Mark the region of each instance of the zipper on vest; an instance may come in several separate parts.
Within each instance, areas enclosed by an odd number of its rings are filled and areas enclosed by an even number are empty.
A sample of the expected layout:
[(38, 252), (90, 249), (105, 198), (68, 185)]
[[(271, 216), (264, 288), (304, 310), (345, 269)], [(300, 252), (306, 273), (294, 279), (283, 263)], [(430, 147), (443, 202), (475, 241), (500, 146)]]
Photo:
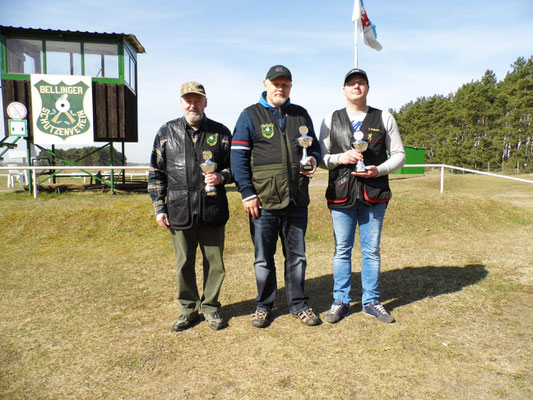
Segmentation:
[[(288, 187), (289, 201), (295, 202), (292, 191), (293, 184), (292, 179), (292, 173), (291, 169), (292, 159), (290, 151), (290, 143), (287, 143), (288, 137), (285, 131), (281, 127), (279, 123), (280, 118), (274, 118), (276, 124), (283, 137), (283, 147), (285, 151), (285, 164), (287, 171)], [(279, 110), (279, 117), (281, 117), (281, 107), (277, 110)], [(284, 127), (287, 128), (287, 120)], [(283, 162), (283, 155), (282, 160)]]

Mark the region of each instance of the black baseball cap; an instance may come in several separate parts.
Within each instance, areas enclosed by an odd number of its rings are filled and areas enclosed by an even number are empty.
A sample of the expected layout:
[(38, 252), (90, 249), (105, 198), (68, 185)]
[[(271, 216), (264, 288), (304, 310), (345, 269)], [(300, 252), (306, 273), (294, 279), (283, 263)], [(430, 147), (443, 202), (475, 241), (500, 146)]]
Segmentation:
[(292, 76), (290, 71), (285, 66), (281, 65), (275, 65), (270, 68), (266, 75), (266, 80), (272, 80), (282, 76), (288, 77), (287, 78), (292, 81)]
[(368, 86), (369, 82), (367, 74), (364, 70), (357, 68), (352, 68), (345, 76), (344, 81), (344, 85), (346, 85), (346, 83), (351, 75), (362, 75), (365, 79)]

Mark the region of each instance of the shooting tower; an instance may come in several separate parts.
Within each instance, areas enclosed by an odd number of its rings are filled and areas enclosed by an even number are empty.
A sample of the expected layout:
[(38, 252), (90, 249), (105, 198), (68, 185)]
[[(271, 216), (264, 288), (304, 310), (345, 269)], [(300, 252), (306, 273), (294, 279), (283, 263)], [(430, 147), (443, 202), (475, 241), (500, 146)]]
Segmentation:
[[(103, 33), (0, 26), (1, 76), (5, 137), (0, 139), (0, 143), (7, 142), (9, 136), (7, 106), (14, 102), (23, 103), (27, 109), (27, 144), (35, 143), (36, 125), (36, 117), (42, 111), (31, 109), (36, 91), (32, 86), (32, 76), (42, 75), (59, 76), (76, 76), (86, 81), (90, 76), (88, 93), (92, 94), (92, 113), (89, 117), (93, 134), (92, 142), (109, 142), (111, 150), (113, 142), (121, 142), (123, 147), (125, 142), (138, 142), (137, 107), (137, 54), (146, 52), (144, 48), (134, 35), (118, 33)], [(57, 110), (51, 109), (57, 115), (55, 122), (66, 116), (73, 122), (76, 115), (70, 108), (62, 109), (56, 106)], [(66, 126), (71, 124), (65, 119)], [(57, 101), (58, 95), (52, 101)]]

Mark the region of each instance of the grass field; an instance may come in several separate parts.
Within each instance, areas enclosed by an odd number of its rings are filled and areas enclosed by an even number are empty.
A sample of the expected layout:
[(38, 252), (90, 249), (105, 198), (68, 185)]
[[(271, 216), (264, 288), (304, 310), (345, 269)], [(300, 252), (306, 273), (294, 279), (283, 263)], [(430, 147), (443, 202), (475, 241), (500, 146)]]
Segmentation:
[[(387, 325), (361, 314), (359, 254), (354, 250), (353, 312), (338, 324), (307, 327), (288, 315), (281, 269), (278, 273), (280, 291), (272, 325), (263, 331), (250, 326), (256, 292), (253, 268), (253, 251), (248, 232), (248, 222), (236, 191), (229, 192), (231, 217), (227, 226), (225, 258), (227, 273), (221, 296), (223, 314), (229, 319), (229, 328), (214, 332), (203, 322), (188, 330), (177, 334), (169, 330), (180, 312), (176, 299), (174, 257), (168, 232), (157, 228), (148, 194), (117, 195), (92, 193), (39, 194), (38, 200), (25, 193), (0, 194), (1, 239), (0, 244), (0, 399), (529, 399), (533, 398), (533, 188), (530, 184), (469, 175), (446, 175), (445, 193), (439, 194), (439, 176), (393, 179), (394, 196), (387, 211), (382, 242), (382, 300), (398, 322)], [(306, 287), (311, 306), (323, 316), (331, 304), (333, 238), (330, 218), (324, 200), (324, 186), (313, 185), (307, 244), (308, 266)], [(320, 175), (312, 182), (321, 183), (325, 175)]]

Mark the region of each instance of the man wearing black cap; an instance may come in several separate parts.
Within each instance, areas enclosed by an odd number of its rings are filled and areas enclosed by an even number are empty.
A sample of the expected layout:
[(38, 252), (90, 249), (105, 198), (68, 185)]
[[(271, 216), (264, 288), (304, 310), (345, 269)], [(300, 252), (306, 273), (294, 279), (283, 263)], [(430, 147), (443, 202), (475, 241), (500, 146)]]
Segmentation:
[[(181, 305), (181, 314), (173, 327), (176, 332), (190, 328), (200, 317), (198, 311), (202, 312), (210, 327), (215, 330), (224, 328), (226, 323), (219, 312), (220, 304), (218, 300), (221, 286), (225, 276), (223, 256), (225, 225), (229, 217), (228, 204), (224, 184), (231, 182), (230, 163), (230, 142), (231, 134), (227, 127), (206, 117), (204, 112), (207, 102), (204, 86), (196, 82), (187, 82), (181, 86), (180, 104), (183, 110), (183, 117), (168, 122), (160, 128), (156, 136), (151, 157), (151, 166), (154, 170), (149, 173), (148, 189), (155, 208), (157, 223), (170, 231), (177, 262), (178, 300)], [(200, 299), (196, 282), (195, 267), (196, 252), (199, 245), (203, 255), (203, 293)], [(210, 163), (207, 173), (202, 170)]]
[[(352, 266), (351, 259), (357, 225), (359, 225), (359, 237), (362, 254), (362, 262), (361, 271), (363, 312), (387, 323), (394, 322), (393, 318), (380, 303), (379, 277), (381, 268), (380, 249), (381, 231), (387, 205), (392, 195), (388, 182), (388, 174), (403, 166), (405, 161), (405, 153), (396, 122), (390, 113), (367, 106), (367, 95), (369, 91), (369, 82), (366, 72), (356, 67), (347, 72), (344, 80), (343, 91), (346, 98), (346, 107), (329, 114), (325, 117), (321, 126), (320, 141), (322, 155), (321, 166), (329, 170), (329, 180), (326, 195), (332, 218), (335, 242), (335, 250), (333, 262), (334, 285), (333, 292), (333, 302), (325, 317), (327, 322), (335, 323), (341, 320), (349, 311)], [(357, 137), (368, 143), (368, 148), (361, 153), (354, 150), (352, 145)], [(359, 172), (354, 165), (360, 160), (364, 161), (365, 169)]]
[[(306, 264), (305, 249), (305, 234), (307, 226), (309, 197), (308, 192), (309, 176), (315, 172), (320, 155), (320, 148), (315, 136), (311, 119), (305, 109), (290, 102), (289, 96), (292, 85), (292, 76), (289, 70), (280, 64), (270, 68), (264, 82), (265, 91), (261, 95), (259, 102), (245, 109), (237, 121), (232, 140), (231, 153), (231, 166), (238, 189), (241, 194), (244, 208), (249, 215), (251, 236), (255, 249), (255, 259), (254, 266), (258, 291), (256, 311), (252, 319), (252, 325), (259, 328), (268, 327), (277, 291), (274, 257), (278, 236), (280, 237), (285, 258), (285, 288), (291, 314), (300, 319), (303, 324), (310, 326), (318, 325), (320, 320), (308, 305), (304, 290)], [(307, 150), (308, 157), (302, 161), (303, 149), (297, 140), (306, 133), (314, 140)], [(301, 168), (306, 161), (310, 167)]]

